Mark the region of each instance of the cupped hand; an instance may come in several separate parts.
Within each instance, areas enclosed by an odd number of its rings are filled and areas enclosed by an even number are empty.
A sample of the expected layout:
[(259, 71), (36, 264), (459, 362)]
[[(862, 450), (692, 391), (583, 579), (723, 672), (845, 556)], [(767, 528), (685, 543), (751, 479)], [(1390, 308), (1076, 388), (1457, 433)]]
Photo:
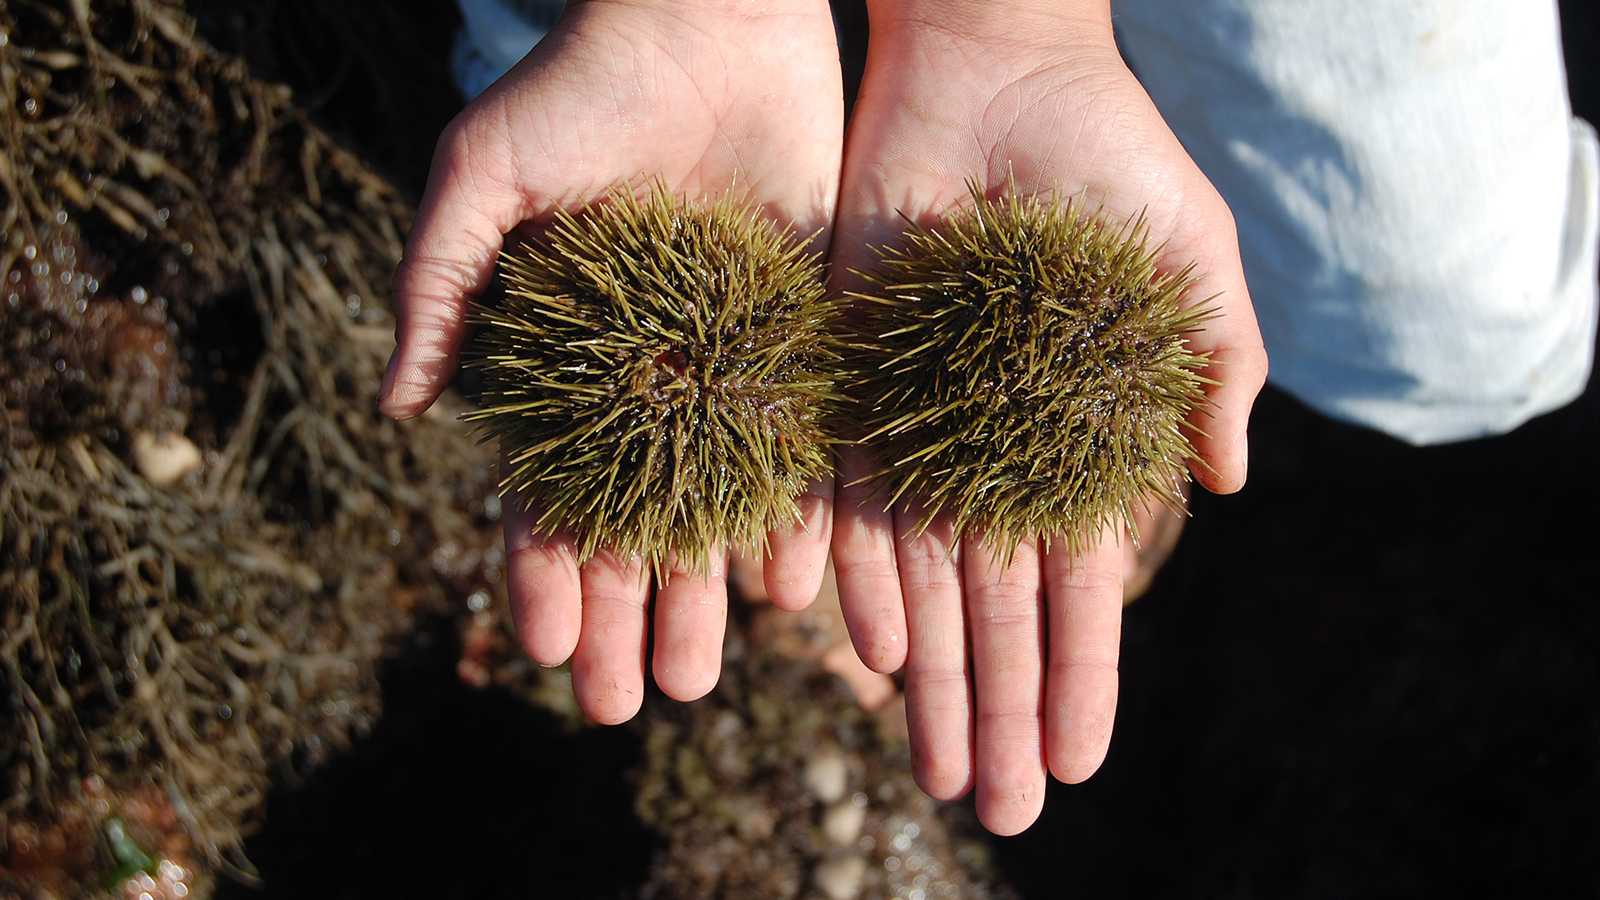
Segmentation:
[[(902, 215), (925, 226), (968, 195), (967, 179), (975, 177), (995, 197), (1013, 181), (1018, 192), (1081, 194), (1113, 223), (1143, 214), (1161, 271), (1176, 272), (1194, 262), (1198, 276), (1184, 303), (1204, 303), (1220, 311), (1190, 343), (1213, 361), (1201, 374), (1220, 383), (1207, 391), (1211, 405), (1192, 414), (1195, 480), (1216, 493), (1236, 491), (1246, 479), (1246, 419), (1266, 374), (1266, 360), (1243, 278), (1232, 217), (1221, 198), (1187, 156), (1115, 50), (1106, 0), (1029, 0), (978, 4), (952, 0), (872, 0), (868, 63), (849, 130), (830, 269), (836, 290), (866, 290), (852, 271), (872, 268), (877, 247), (896, 244), (904, 230)], [(1013, 834), (1034, 822), (1042, 807), (1047, 772), (1068, 783), (1083, 781), (1099, 767), (1108, 749), (1117, 698), (1124, 529), (1109, 527), (1086, 553), (1073, 554), (1063, 539), (1025, 541), (1003, 568), (993, 548), (973, 539), (957, 542), (943, 516), (919, 532), (922, 512), (913, 501), (887, 511), (874, 490), (870, 449), (855, 447), (841, 454), (833, 550), (843, 608), (857, 651), (870, 667), (886, 673), (905, 667), (908, 715), (917, 783), (931, 795), (948, 800), (975, 788), (979, 819), (994, 833)]]
[[(819, 234), (815, 249), (822, 253), (837, 194), (843, 114), (839, 65), (831, 16), (825, 0), (770, 0), (758, 7), (732, 0), (590, 0), (570, 3), (561, 21), (531, 53), (452, 122), (439, 142), (426, 191), (393, 284), (398, 343), (384, 380), (380, 409), (401, 420), (420, 414), (434, 401), (455, 372), (468, 303), (487, 287), (506, 234), (547, 221), (556, 208), (577, 208), (619, 183), (658, 177), (669, 189), (694, 199), (736, 190), (801, 235)], [(535, 533), (535, 515), (512, 502), (505, 522), (508, 550), (508, 585), (520, 640), (536, 662), (551, 666), (572, 658), (574, 691), (584, 712), (601, 723), (622, 722), (635, 714), (643, 698), (651, 578), (641, 560), (602, 551), (579, 566), (570, 535)], [(694, 574), (676, 566), (655, 590), (653, 674), (664, 693), (685, 701), (705, 694), (716, 682), (726, 613), (725, 566), (716, 560), (709, 571)], [(794, 609), (811, 601), (822, 575), (830, 527), (832, 484), (828, 481), (801, 499), (802, 521), (771, 534), (767, 585), (774, 602)]]

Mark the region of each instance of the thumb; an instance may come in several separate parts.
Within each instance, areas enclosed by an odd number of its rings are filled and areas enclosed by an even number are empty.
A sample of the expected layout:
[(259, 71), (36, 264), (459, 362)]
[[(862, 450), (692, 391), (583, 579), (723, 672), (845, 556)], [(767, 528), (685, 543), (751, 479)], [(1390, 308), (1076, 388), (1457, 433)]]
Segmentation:
[(379, 411), (396, 419), (406, 419), (421, 414), (434, 402), (455, 374), (468, 304), (487, 287), (506, 234), (524, 219), (524, 194), (506, 180), (517, 167), (486, 165), (498, 156), (491, 148), (500, 142), (485, 134), (473, 135), (473, 109), (468, 109), (449, 126), (439, 143), (425, 192), (392, 283), (397, 345), (386, 370), (380, 390)]

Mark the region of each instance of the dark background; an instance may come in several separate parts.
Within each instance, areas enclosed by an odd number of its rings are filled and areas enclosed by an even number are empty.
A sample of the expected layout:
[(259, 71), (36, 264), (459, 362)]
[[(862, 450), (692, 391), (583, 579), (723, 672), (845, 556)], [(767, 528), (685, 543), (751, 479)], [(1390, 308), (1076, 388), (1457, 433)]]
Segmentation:
[[(1592, 386), (1577, 402), (1502, 437), (1424, 450), (1321, 418), (1269, 388), (1255, 409), (1250, 484), (1234, 497), (1197, 496), (1194, 518), (1171, 564), (1126, 617), (1122, 704), (1105, 769), (1083, 786), (1052, 785), (1042, 820), (1022, 836), (994, 841), (1001, 873), (1026, 897), (1567, 897), (1600, 895), (1600, 592), (1596, 586), (1600, 466), (1600, 399)], [(639, 745), (625, 728), (564, 735), (549, 717), (507, 696), (459, 687), (449, 628), (437, 627), (388, 669), (385, 719), (371, 737), (311, 779), (274, 792), (266, 826), (248, 848), (276, 897), (614, 897), (643, 881), (653, 842), (632, 817), (628, 771)], [(197, 5), (212, 41), (249, 56), (257, 74), (295, 84), (301, 103), (418, 197), (435, 135), (458, 107), (444, 66), (456, 15), (449, 1), (395, 6), (385, 0), (210, 0)], [(1573, 103), (1578, 115), (1600, 122), (1600, 19), (1591, 0), (1560, 3)], [(840, 7), (843, 22), (860, 22), (860, 7)], [(854, 30), (845, 45), (859, 53), (865, 32)], [(847, 81), (858, 80), (859, 62), (846, 61)], [(236, 885), (224, 897), (261, 896)]]
[[(1040, 823), (1020, 837), (997, 841), (1002, 868), (1027, 897), (1575, 897), (1600, 895), (1600, 532), (1600, 401), (1592, 382), (1582, 398), (1503, 437), (1423, 449), (1319, 417), (1270, 388), (1252, 415), (1250, 483), (1237, 496), (1197, 496), (1193, 520), (1167, 572), (1125, 618), (1122, 703), (1108, 763), (1083, 786), (1053, 785)], [(1600, 122), (1600, 22), (1596, 3), (1560, 3), (1571, 96), (1576, 114)]]

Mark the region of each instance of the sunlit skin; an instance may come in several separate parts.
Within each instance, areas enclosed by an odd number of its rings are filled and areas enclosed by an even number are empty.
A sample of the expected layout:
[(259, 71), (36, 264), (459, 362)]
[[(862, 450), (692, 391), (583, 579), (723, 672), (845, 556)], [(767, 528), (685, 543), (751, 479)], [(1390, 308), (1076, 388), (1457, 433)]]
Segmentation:
[[(1246, 423), (1251, 405), (1266, 376), (1266, 360), (1243, 278), (1233, 220), (1223, 201), (1180, 146), (1115, 50), (1108, 3), (1049, 0), (978, 4), (952, 0), (881, 0), (869, 3), (871, 38), (863, 84), (850, 127), (830, 264), (836, 289), (860, 290), (863, 283), (849, 271), (872, 266), (872, 247), (895, 243), (903, 229), (902, 214), (926, 226), (967, 194), (965, 179), (977, 175), (993, 198), (1013, 176), (1021, 193), (1058, 191), (1102, 202), (1105, 219), (1122, 222), (1143, 211), (1162, 269), (1175, 272), (1194, 261), (1199, 274), (1186, 302), (1214, 304), (1222, 314), (1192, 339), (1195, 351), (1212, 353), (1210, 408), (1193, 413), (1196, 481), (1222, 494), (1241, 488), (1247, 469)], [(947, 522), (915, 534), (919, 513), (914, 503), (887, 512), (871, 498), (869, 449), (856, 448), (840, 454), (833, 549), (843, 608), (858, 653), (871, 668), (887, 673), (904, 667), (915, 773), (920, 787), (937, 798), (953, 798), (975, 789), (979, 819), (996, 834), (1017, 833), (1035, 821), (1042, 807), (1047, 772), (1070, 784), (1089, 778), (1105, 758), (1116, 709), (1124, 536), (1109, 530), (1091, 551), (1073, 558), (1058, 539), (1046, 553), (1026, 543), (1003, 571), (995, 568), (992, 550), (975, 541), (951, 547)]]
[[(571, 4), (554, 30), (532, 53), (453, 121), (439, 142), (427, 189), (395, 281), (398, 346), (380, 407), (398, 419), (418, 415), (432, 403), (455, 371), (466, 301), (485, 288), (505, 234), (546, 222), (555, 206), (576, 209), (618, 183), (659, 177), (670, 190), (692, 198), (738, 189), (798, 234), (818, 234), (814, 250), (825, 253), (838, 182), (843, 123), (842, 89), (832, 20), (825, 2), (786, 0), (762, 3), (590, 0)], [(573, 662), (574, 689), (583, 711), (602, 724), (626, 721), (636, 713), (643, 698), (646, 663), (665, 694), (684, 701), (704, 695), (716, 682), (726, 618), (726, 568), (719, 564), (698, 578), (675, 566), (655, 593), (655, 659), (645, 660), (649, 579), (642, 561), (604, 552), (579, 567), (569, 535), (535, 535), (530, 512), (514, 511), (506, 517), (509, 587), (519, 636), (531, 657), (545, 665)], [(805, 521), (772, 534), (766, 588), (779, 606), (801, 608), (814, 597), (823, 571), (831, 526), (831, 480), (799, 500)]]
[[(1240, 267), (1232, 217), (1189, 159), (1115, 52), (1106, 0), (884, 0), (870, 4), (872, 47), (841, 164), (842, 100), (833, 28), (825, 2), (589, 2), (573, 3), (551, 37), (458, 118), (442, 137), (424, 200), (395, 281), (399, 344), (380, 407), (397, 418), (417, 415), (431, 404), (454, 370), (465, 302), (484, 288), (505, 234), (601, 194), (614, 182), (654, 175), (691, 197), (740, 185), (780, 221), (819, 235), (837, 292), (865, 287), (848, 270), (870, 267), (873, 247), (897, 241), (906, 215), (925, 225), (966, 195), (966, 179), (976, 176), (993, 196), (1014, 176), (1017, 191), (1086, 191), (1117, 221), (1143, 211), (1162, 267), (1174, 271), (1193, 261), (1200, 276), (1189, 297), (1222, 311), (1195, 340), (1195, 349), (1213, 353), (1211, 409), (1195, 414), (1196, 480), (1214, 492), (1238, 490), (1246, 472), (1245, 424), (1267, 368)], [(870, 448), (840, 452), (837, 476), (801, 499), (805, 523), (773, 537), (766, 589), (781, 608), (801, 608), (814, 598), (831, 538), (843, 608), (857, 652), (877, 672), (904, 669), (916, 778), (930, 795), (948, 799), (976, 789), (979, 819), (997, 834), (1020, 832), (1039, 816), (1047, 774), (1074, 783), (1090, 776), (1105, 757), (1115, 713), (1124, 539), (1112, 528), (1081, 557), (1026, 541), (1003, 570), (981, 543), (952, 544), (946, 522), (915, 534), (916, 503), (888, 511), (870, 497)], [(648, 582), (641, 563), (602, 552), (580, 568), (568, 537), (534, 535), (526, 513), (506, 518), (511, 597), (520, 637), (533, 659), (549, 666), (571, 657), (578, 703), (598, 722), (623, 722), (639, 709), (647, 664), (665, 694), (686, 701), (715, 684), (726, 617), (725, 568), (696, 579), (674, 571), (656, 591), (655, 659), (646, 660)]]

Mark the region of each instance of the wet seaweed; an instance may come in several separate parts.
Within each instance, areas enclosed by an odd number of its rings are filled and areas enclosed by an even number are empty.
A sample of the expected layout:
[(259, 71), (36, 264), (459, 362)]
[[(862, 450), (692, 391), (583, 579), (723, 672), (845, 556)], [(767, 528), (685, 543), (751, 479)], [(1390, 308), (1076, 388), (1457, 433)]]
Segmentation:
[[(372, 402), (392, 339), (385, 291), (410, 214), (391, 187), (307, 120), (286, 89), (250, 78), (242, 63), (205, 45), (180, 5), (155, 0), (0, 5), (0, 178), (6, 203), (0, 218), (0, 560), (0, 685), (9, 702), (1, 706), (0, 887), (75, 897), (149, 882), (148, 894), (200, 892), (215, 871), (250, 878), (240, 839), (259, 818), (268, 781), (305, 770), (370, 726), (379, 711), (374, 664), (417, 609), (445, 599), (437, 551), (484, 529), (484, 497), (493, 492), (489, 463), (447, 415), (401, 426), (378, 418)], [(159, 458), (176, 448), (194, 457), (168, 472)]]

